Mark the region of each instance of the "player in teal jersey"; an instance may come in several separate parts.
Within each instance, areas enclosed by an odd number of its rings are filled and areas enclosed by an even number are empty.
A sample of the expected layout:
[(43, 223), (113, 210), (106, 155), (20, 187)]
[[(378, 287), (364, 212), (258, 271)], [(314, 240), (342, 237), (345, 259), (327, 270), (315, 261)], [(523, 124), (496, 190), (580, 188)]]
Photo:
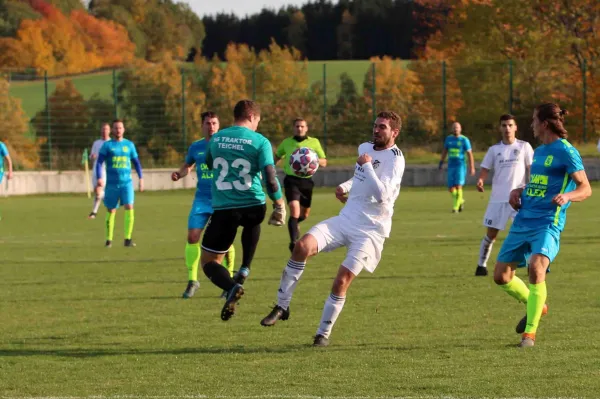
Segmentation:
[[(205, 163), (206, 151), (210, 138), (219, 130), (220, 123), (216, 113), (208, 111), (201, 114), (203, 138), (193, 143), (189, 148), (183, 164), (178, 171), (172, 173), (171, 177), (174, 182), (188, 175), (192, 168), (196, 165), (197, 179), (197, 186), (191, 210), (188, 219), (188, 233), (185, 251), (185, 262), (188, 269), (188, 284), (182, 296), (186, 299), (193, 297), (199, 286), (197, 275), (200, 256), (200, 237), (213, 211), (211, 201), (212, 172)], [(233, 271), (235, 253), (232, 245), (224, 259), (231, 276)]]
[[(0, 186), (2, 182), (4, 174), (4, 161), (6, 160), (8, 167), (7, 180), (12, 179), (13, 171), (12, 161), (9, 154), (8, 150), (5, 144), (0, 141)], [(1, 215), (0, 218), (1, 221)]]
[[(234, 314), (236, 303), (244, 293), (242, 285), (249, 273), (251, 264), (260, 236), (260, 227), (266, 212), (266, 198), (261, 184), (264, 178), (268, 195), (274, 203), (274, 209), (268, 224), (282, 226), (285, 222), (286, 213), (279, 182), (276, 175), (272, 148), (270, 142), (256, 130), (260, 121), (260, 108), (257, 103), (249, 100), (243, 100), (238, 102), (234, 108), (234, 125), (215, 134), (209, 143), (206, 156), (206, 164), (213, 170), (212, 193), (213, 214), (206, 229), (202, 242), (201, 263), (205, 274), (213, 283), (228, 293), (220, 318), (226, 322)], [(243, 227), (241, 238), (243, 255), (240, 269), (233, 278), (222, 264), (223, 257), (233, 242), (239, 226)]]
[[(125, 130), (123, 120), (115, 120), (112, 124), (113, 136), (114, 138), (104, 143), (100, 151), (96, 164), (96, 176), (102, 176), (102, 165), (106, 160), (106, 184), (104, 202), (108, 212), (106, 218), (106, 247), (112, 247), (116, 211), (120, 204), (125, 208), (124, 246), (129, 247), (135, 246), (132, 240), (132, 235), (134, 223), (134, 192), (131, 174), (131, 164), (133, 163), (139, 178), (139, 189), (142, 193), (144, 189), (142, 170), (135, 145), (123, 137)], [(97, 181), (97, 187), (104, 187), (104, 180), (100, 177)]]
[[(547, 294), (545, 279), (547, 269), (558, 253), (559, 249), (560, 235), (565, 226), (567, 209), (572, 202), (580, 202), (589, 197), (592, 191), (579, 152), (566, 140), (567, 132), (563, 125), (565, 112), (557, 104), (548, 103), (537, 106), (534, 111), (532, 127), (534, 134), (542, 143), (534, 152), (529, 181), (527, 186), (511, 190), (509, 202), (513, 208), (518, 210), (517, 215), (499, 253), (494, 273), (494, 280), (507, 293), (526, 305), (527, 314), (517, 325), (516, 332), (522, 334), (520, 347), (534, 347), (536, 333), (541, 316), (547, 312), (546, 300)], [(515, 273), (515, 269), (520, 261), (529, 254), (529, 289)]]
[(453, 135), (447, 136), (444, 143), (444, 147), (439, 164), (439, 169), (441, 170), (447, 154), (448, 156), (447, 185), (453, 199), (453, 204), (452, 213), (462, 212), (464, 205), (463, 190), (466, 180), (465, 152), (469, 160), (469, 172), (471, 176), (475, 176), (475, 171), (474, 162), (471, 145), (469, 139), (461, 134), (462, 128), (459, 122), (454, 122), (452, 126)]
[(294, 136), (286, 138), (278, 147), (275, 154), (275, 162), (278, 163), (282, 158), (284, 161), (284, 171), (286, 175), (283, 182), (285, 195), (290, 211), (288, 222), (288, 229), (290, 237), (289, 248), (292, 252), (296, 241), (300, 238), (299, 223), (307, 219), (310, 213), (314, 183), (311, 176), (302, 177), (296, 176), (289, 163), (289, 158), (296, 149), (306, 147), (312, 149), (317, 155), (319, 159), (319, 167), (326, 167), (327, 163), (325, 154), (318, 139), (307, 135), (308, 129), (306, 120), (302, 118), (296, 118), (293, 123), (294, 125)]

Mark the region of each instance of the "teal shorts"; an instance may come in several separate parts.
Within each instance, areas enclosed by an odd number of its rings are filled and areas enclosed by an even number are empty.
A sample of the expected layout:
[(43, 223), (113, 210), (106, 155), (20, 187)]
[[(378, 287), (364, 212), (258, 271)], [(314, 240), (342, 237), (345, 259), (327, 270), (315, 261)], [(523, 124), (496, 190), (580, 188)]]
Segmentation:
[(524, 258), (529, 258), (531, 255), (538, 254), (545, 256), (552, 262), (558, 254), (560, 245), (560, 231), (549, 228), (544, 228), (536, 231), (515, 231), (511, 230), (507, 236), (500, 250), (497, 260), (504, 263), (518, 263), (522, 262)]
[(105, 205), (107, 209), (117, 209), (121, 205), (132, 205), (134, 202), (134, 195), (133, 182), (128, 184), (118, 185), (107, 185), (105, 191), (104, 205)]
[(207, 224), (209, 219), (213, 212), (212, 204), (210, 199), (201, 199), (195, 198), (188, 219), (188, 229), (204, 229)]
[(466, 181), (466, 166), (460, 166), (456, 167), (448, 166), (447, 175), (447, 186), (450, 188), (456, 186), (464, 186)]

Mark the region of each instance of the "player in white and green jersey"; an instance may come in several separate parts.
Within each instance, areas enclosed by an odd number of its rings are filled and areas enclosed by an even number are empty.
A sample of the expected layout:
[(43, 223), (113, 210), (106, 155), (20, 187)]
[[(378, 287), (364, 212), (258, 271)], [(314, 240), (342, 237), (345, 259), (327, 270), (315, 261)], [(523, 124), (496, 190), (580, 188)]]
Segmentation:
[[(261, 225), (266, 213), (266, 197), (262, 187), (262, 180), (265, 180), (267, 192), (274, 205), (274, 210), (268, 224), (283, 226), (286, 213), (279, 182), (276, 175), (271, 144), (264, 136), (256, 132), (260, 119), (260, 106), (251, 100), (242, 100), (237, 103), (234, 109), (234, 125), (213, 135), (206, 150), (206, 165), (213, 170), (212, 190), (212, 202), (213, 214), (206, 228), (202, 243), (201, 263), (205, 274), (215, 285), (228, 292), (225, 304), (221, 313), (222, 320), (227, 321), (234, 314), (236, 303), (244, 293), (242, 285), (249, 273), (252, 260), (260, 237)], [(242, 263), (240, 269), (233, 278), (222, 264), (224, 256), (234, 241), (239, 226), (243, 227), (241, 239), (242, 245)]]
[(296, 241), (300, 238), (299, 223), (307, 219), (310, 213), (314, 183), (311, 176), (300, 177), (295, 174), (289, 163), (289, 158), (296, 149), (305, 147), (314, 150), (319, 159), (319, 166), (324, 168), (327, 164), (326, 156), (318, 139), (307, 135), (308, 129), (306, 120), (302, 118), (296, 118), (294, 121), (294, 136), (285, 139), (278, 147), (276, 151), (275, 158), (276, 163), (282, 159), (284, 160), (283, 167), (286, 175), (283, 182), (285, 195), (290, 211), (288, 222), (288, 229), (290, 237), (290, 243), (289, 248), (292, 252)]

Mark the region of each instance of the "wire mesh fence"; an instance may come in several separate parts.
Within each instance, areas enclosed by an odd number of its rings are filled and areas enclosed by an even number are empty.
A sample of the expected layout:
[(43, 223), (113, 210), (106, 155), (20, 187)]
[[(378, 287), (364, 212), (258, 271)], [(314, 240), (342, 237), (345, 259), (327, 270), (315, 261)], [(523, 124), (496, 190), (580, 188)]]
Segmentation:
[(73, 169), (79, 167), (83, 153), (99, 135), (100, 126), (117, 118), (124, 119), (127, 137), (135, 143), (145, 167), (171, 167), (180, 164), (188, 146), (201, 137), (201, 113), (209, 109), (219, 114), (222, 128), (233, 122), (232, 109), (237, 100), (248, 98), (256, 100), (262, 107), (260, 130), (275, 146), (292, 133), (292, 121), (297, 117), (306, 118), (310, 134), (321, 139), (329, 158), (355, 156), (356, 146), (370, 138), (372, 123), (377, 112), (386, 109), (397, 111), (404, 118), (400, 141), (403, 146), (417, 146), (438, 152), (452, 121), (460, 121), (475, 147), (481, 149), (498, 140), (497, 123), (500, 114), (513, 113), (520, 127), (520, 136), (533, 142), (529, 126), (534, 105), (553, 100), (571, 112), (566, 124), (572, 141), (596, 140), (600, 116), (595, 105), (600, 96), (600, 88), (583, 65), (575, 66), (565, 61), (564, 65), (540, 64), (533, 61), (473, 62), (438, 62), (393, 60), (386, 57), (369, 62), (265, 62), (252, 65), (233, 62), (178, 65), (174, 63), (155, 64), (151, 67), (108, 70), (79, 76), (53, 77), (39, 71), (20, 71), (0, 70), (0, 130), (0, 137), (14, 153), (15, 166), (20, 169)]

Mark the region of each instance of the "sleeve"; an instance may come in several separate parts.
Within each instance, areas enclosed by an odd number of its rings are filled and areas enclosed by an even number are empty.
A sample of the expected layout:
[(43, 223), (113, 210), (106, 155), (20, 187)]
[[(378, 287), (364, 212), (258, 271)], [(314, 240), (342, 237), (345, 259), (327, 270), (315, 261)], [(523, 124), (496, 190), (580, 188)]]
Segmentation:
[(326, 155), (322, 148), (320, 141), (317, 139), (315, 139), (315, 146), (314, 150), (317, 154), (320, 159), (326, 159)]
[(135, 159), (139, 158), (136, 147), (135, 146), (132, 141), (131, 143), (130, 141), (129, 145), (130, 149), (130, 157), (131, 159)]
[(6, 145), (4, 143), (0, 143), (0, 157), (5, 157), (9, 155)]
[(102, 146), (99, 151), (99, 156), (102, 155), (105, 159), (108, 154), (108, 150), (107, 143), (106, 141)]
[(265, 137), (262, 143), (258, 150), (259, 170), (263, 171), (265, 167), (269, 165), (274, 165), (274, 161), (272, 147), (269, 141)]
[[(193, 152), (193, 146), (192, 144), (189, 148), (185, 158), (185, 163), (190, 166), (194, 165), (196, 163)], [(206, 151), (208, 151), (209, 144), (207, 147)]]
[(446, 137), (444, 141), (444, 149), (448, 150), (449, 148), (448, 141), (449, 143), (449, 137)]
[(564, 160), (567, 171), (569, 175), (578, 171), (584, 170), (584, 166), (580, 154), (576, 148), (570, 145), (564, 149)]
[(472, 149), (472, 147), (470, 141), (467, 137), (464, 137), (464, 141), (465, 151), (471, 151)]
[(405, 166), (405, 161), (403, 156), (395, 156), (393, 161), (389, 161), (379, 167), (384, 167), (381, 177), (376, 175), (372, 165), (370, 162), (363, 165), (364, 172), (366, 177), (365, 182), (368, 183), (376, 200), (381, 203), (387, 201), (395, 196), (400, 188)]
[(494, 157), (495, 159), (493, 147), (490, 147), (487, 152), (483, 160), (480, 165), (481, 167), (489, 170), (493, 169), (494, 163)]
[(525, 157), (525, 162), (526, 166), (530, 167), (532, 165), (533, 161), (533, 155), (534, 151), (531, 145), (527, 142), (526, 143), (525, 148), (526, 146)]
[(285, 144), (286, 140), (283, 140), (277, 148), (276, 153), (275, 155), (279, 158), (283, 158), (285, 155)]

